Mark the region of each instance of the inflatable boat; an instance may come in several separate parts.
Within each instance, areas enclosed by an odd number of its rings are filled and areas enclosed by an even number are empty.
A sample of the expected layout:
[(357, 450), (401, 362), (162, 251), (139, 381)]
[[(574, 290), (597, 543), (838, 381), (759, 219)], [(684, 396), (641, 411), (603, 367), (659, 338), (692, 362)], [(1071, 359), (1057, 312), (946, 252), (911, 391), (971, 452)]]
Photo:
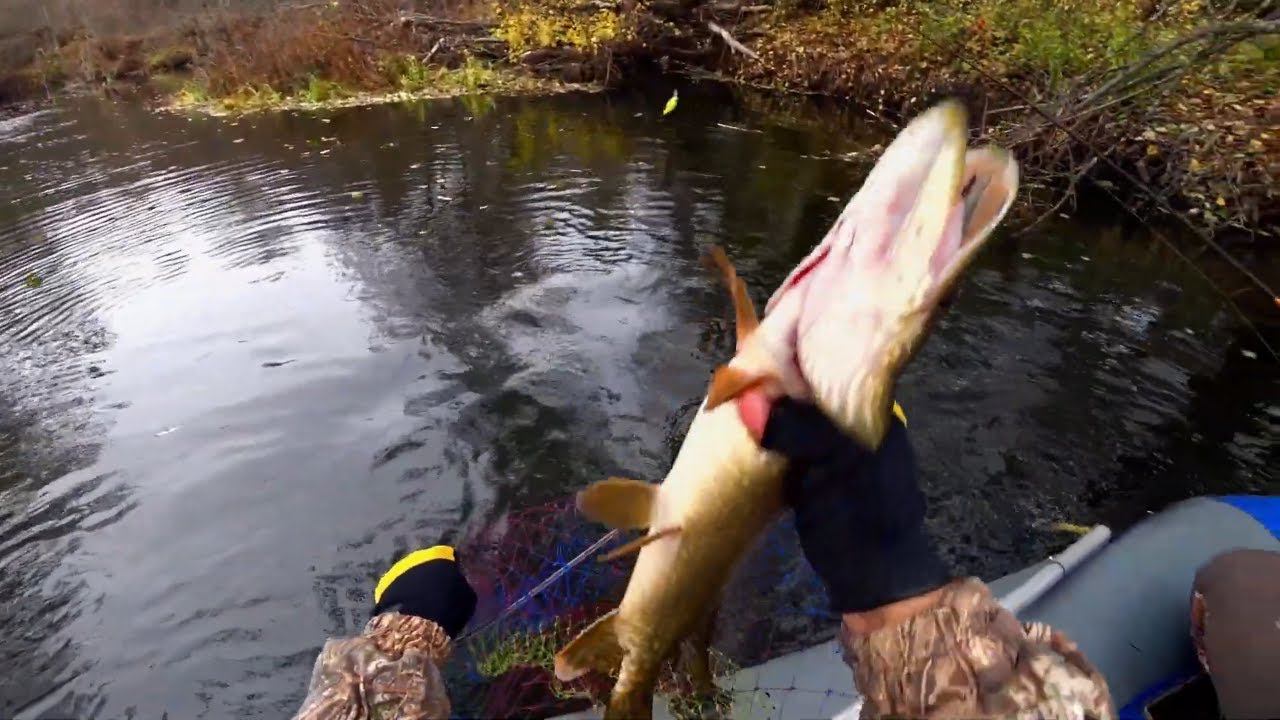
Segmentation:
[[(1107, 678), (1121, 720), (1145, 720), (1149, 706), (1200, 675), (1189, 632), (1190, 593), (1196, 571), (1216, 555), (1234, 548), (1280, 550), (1280, 496), (1225, 496), (1188, 499), (1150, 516), (1115, 539), (1106, 526), (1096, 526), (1061, 553), (989, 583), (1000, 602), (1024, 621), (1041, 621), (1066, 632)], [(862, 705), (834, 640), (739, 671), (717, 681), (734, 696), (733, 717), (795, 720), (825, 717), (852, 720), (858, 717)], [(655, 704), (655, 717), (671, 717), (661, 697)], [(565, 717), (598, 717), (598, 710)]]

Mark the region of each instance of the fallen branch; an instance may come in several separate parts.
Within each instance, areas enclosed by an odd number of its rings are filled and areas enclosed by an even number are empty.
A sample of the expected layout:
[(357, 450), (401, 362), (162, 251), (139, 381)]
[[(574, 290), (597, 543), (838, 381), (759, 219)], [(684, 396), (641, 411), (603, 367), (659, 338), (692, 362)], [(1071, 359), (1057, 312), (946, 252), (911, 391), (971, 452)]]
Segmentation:
[(423, 65), (429, 64), (429, 62), (442, 45), (445, 39), (444, 37), (440, 37), (425, 55), (422, 60)]
[(475, 32), (487, 32), (496, 27), (493, 23), (447, 19), (418, 13), (405, 13), (400, 16), (400, 23), (404, 25), (435, 27), (446, 27)]
[(726, 30), (713, 21), (708, 21), (707, 26), (710, 30), (720, 36), (729, 47), (734, 50), (753, 59), (759, 60), (759, 56), (754, 52), (739, 42)]
[(745, 6), (735, 2), (722, 2), (710, 5), (707, 9), (711, 12), (718, 15), (735, 15), (740, 16), (748, 14), (767, 12), (773, 9), (770, 5), (749, 5)]
[(574, 7), (573, 11), (578, 12), (582, 12), (594, 10), (598, 11), (601, 10), (617, 12), (621, 8), (621, 3), (616, 0), (588, 0), (588, 1)]

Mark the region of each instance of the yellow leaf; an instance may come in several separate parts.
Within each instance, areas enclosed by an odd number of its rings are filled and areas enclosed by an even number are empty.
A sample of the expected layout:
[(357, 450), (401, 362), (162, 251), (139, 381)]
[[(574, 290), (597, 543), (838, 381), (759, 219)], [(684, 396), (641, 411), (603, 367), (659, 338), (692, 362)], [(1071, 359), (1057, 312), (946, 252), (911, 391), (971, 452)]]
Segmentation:
[(1149, 156), (1159, 156), (1159, 149), (1157, 145), (1153, 144), (1149, 144), (1146, 149), (1146, 154)]
[(1199, 171), (1203, 165), (1196, 159), (1192, 158), (1189, 163), (1189, 170), (1193, 172)]
[(1225, 199), (1220, 195), (1216, 200), (1216, 204), (1221, 207), (1225, 207), (1227, 203)]
[(662, 113), (663, 116), (668, 115), (676, 109), (678, 101), (678, 91), (673, 91), (672, 95), (666, 103)]

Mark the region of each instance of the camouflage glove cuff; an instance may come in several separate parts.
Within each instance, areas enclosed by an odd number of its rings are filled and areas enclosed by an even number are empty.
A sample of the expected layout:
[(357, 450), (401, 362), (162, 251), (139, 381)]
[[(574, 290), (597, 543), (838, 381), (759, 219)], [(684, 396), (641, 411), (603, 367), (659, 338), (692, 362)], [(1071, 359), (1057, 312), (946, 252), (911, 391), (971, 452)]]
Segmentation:
[(374, 594), (374, 617), (392, 611), (429, 620), (440, 626), (452, 638), (456, 638), (475, 612), (477, 601), (476, 594), (458, 566), (453, 547), (439, 545), (430, 548), (414, 551), (397, 562), (384, 574), (377, 584)]
[(1042, 624), (1020, 625), (1014, 616), (1000, 606), (984, 584), (973, 578), (953, 582), (943, 592), (935, 607), (897, 625), (858, 636), (845, 627), (840, 634), (846, 660), (854, 668), (855, 684), (865, 700), (861, 717), (1052, 718), (1089, 718), (1093, 720), (1113, 720), (1115, 715), (1106, 681), (1066, 636)]
[(761, 445), (785, 453), (792, 461), (786, 480), (787, 501), (794, 507), (796, 528), (807, 559), (827, 586), (833, 610), (841, 613), (862, 612), (931, 591), (947, 583), (952, 577), (924, 526), (926, 500), (918, 484), (914, 455), (903, 420), (896, 417), (879, 449), (869, 452), (843, 433), (816, 408), (791, 401), (780, 401), (770, 416)]

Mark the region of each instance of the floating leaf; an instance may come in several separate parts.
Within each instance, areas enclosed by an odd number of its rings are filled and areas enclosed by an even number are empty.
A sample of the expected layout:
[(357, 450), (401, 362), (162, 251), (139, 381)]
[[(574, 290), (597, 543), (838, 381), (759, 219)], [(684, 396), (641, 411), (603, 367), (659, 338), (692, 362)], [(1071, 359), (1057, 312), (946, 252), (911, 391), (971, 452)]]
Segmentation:
[(354, 200), (359, 200), (363, 199), (364, 195), (363, 191), (352, 191), (349, 196)]
[(26, 287), (34, 289), (40, 287), (43, 283), (43, 278), (33, 271), (26, 276), (24, 283), (25, 283)]
[(676, 109), (678, 101), (678, 91), (673, 90), (673, 93), (666, 103), (662, 112), (664, 117), (672, 112)]

